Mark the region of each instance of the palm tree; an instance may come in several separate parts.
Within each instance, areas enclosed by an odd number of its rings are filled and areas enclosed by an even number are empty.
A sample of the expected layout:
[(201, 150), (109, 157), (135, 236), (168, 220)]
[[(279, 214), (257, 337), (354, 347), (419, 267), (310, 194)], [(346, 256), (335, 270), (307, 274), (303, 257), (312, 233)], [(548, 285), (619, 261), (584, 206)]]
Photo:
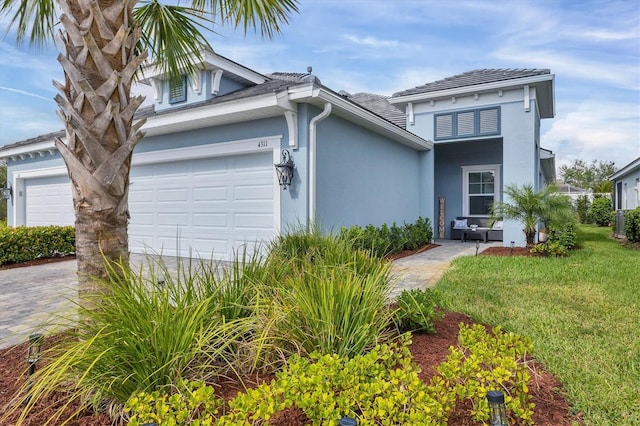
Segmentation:
[(572, 214), (572, 208), (568, 197), (558, 194), (556, 185), (547, 185), (540, 192), (536, 192), (531, 184), (526, 184), (521, 187), (517, 185), (510, 185), (505, 187), (503, 193), (509, 197), (510, 201), (493, 203), (492, 216), (520, 222), (524, 225), (523, 231), (525, 234), (527, 247), (533, 246), (538, 223), (542, 223), (548, 226), (564, 223), (569, 220)]
[(230, 24), (244, 29), (245, 33), (251, 28), (269, 38), (280, 31), (280, 25), (287, 23), (289, 15), (297, 10), (297, 0), (192, 0), (189, 6), (163, 4), (156, 0), (148, 0), (138, 6), (138, 0), (57, 0), (57, 8), (52, 0), (0, 0), (0, 17), (9, 16), (19, 43), (27, 39), (32, 43), (40, 44), (54, 37), (54, 28), (60, 23), (58, 43), (61, 49), (58, 59), (64, 71), (64, 83), (53, 82), (60, 93), (55, 97), (66, 132), (66, 141), (57, 139), (55, 143), (66, 164), (71, 181), (76, 220), (76, 241), (80, 300), (85, 295), (99, 290), (96, 278), (106, 278), (105, 260), (129, 262), (127, 227), (129, 217), (128, 202), (129, 176), (133, 149), (144, 135), (140, 130), (145, 120), (134, 122), (134, 114), (145, 98), (131, 96), (132, 81), (150, 52), (153, 59), (162, 70), (173, 78), (193, 72), (202, 55), (203, 48), (210, 48), (203, 30), (213, 30), (213, 24)]

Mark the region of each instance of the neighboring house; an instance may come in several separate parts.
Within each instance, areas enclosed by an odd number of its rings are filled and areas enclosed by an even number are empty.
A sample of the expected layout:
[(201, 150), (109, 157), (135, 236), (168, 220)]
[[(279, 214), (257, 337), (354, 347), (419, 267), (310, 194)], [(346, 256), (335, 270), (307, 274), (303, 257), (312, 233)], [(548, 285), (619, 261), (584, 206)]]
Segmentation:
[[(261, 74), (209, 51), (204, 58), (204, 70), (172, 84), (153, 68), (145, 70), (145, 81), (155, 89), (154, 105), (140, 110), (138, 117), (148, 117), (142, 130), (147, 134), (134, 151), (129, 200), (131, 218), (129, 228), (131, 252), (153, 250), (170, 255), (196, 253), (228, 260), (240, 246), (259, 240), (268, 240), (287, 228), (316, 223), (325, 230), (338, 230), (341, 226), (413, 222), (420, 216), (431, 219), (437, 235), (439, 219), (447, 222), (455, 216), (487, 216), (489, 203), (501, 198), (502, 184), (533, 182), (537, 188), (553, 177), (553, 154), (539, 148), (539, 119), (553, 116), (553, 77), (548, 70), (481, 70), (385, 97), (366, 93), (333, 92), (311, 74), (283, 73)], [(0, 147), (0, 160), (6, 160), (12, 192), (8, 214), (9, 225), (73, 224), (74, 219), (69, 178), (64, 163), (53, 142), (55, 136), (65, 138), (62, 131)], [(293, 182), (287, 190), (280, 189), (273, 164), (282, 162), (281, 150), (288, 150), (295, 164)], [(513, 240), (523, 245), (525, 239), (519, 225), (504, 225), (505, 244)], [(439, 198), (444, 198), (445, 214), (440, 217)]]
[(591, 202), (593, 199), (593, 193), (589, 190), (565, 183), (557, 183), (558, 193), (559, 193), (568, 197), (575, 203), (579, 196), (586, 196)]
[[(540, 147), (540, 119), (555, 117), (554, 76), (546, 69), (482, 69), (465, 73), (396, 93), (391, 97), (390, 102), (406, 111), (408, 130), (428, 140), (434, 140), (434, 156), (429, 158), (434, 175), (425, 179), (426, 191), (433, 196), (421, 209), (432, 211), (437, 219), (437, 235), (449, 238), (451, 230), (448, 224), (457, 217), (488, 217), (493, 201), (502, 200), (502, 187), (509, 185), (532, 184), (538, 190), (548, 182), (555, 182), (555, 160), (552, 152)], [(524, 245), (525, 241), (521, 223), (505, 221), (503, 235), (505, 246), (513, 240), (518, 247)]]
[(624, 227), (624, 210), (632, 210), (640, 206), (640, 157), (638, 157), (609, 177), (613, 184), (613, 207), (616, 212), (616, 235), (621, 236), (625, 236)]

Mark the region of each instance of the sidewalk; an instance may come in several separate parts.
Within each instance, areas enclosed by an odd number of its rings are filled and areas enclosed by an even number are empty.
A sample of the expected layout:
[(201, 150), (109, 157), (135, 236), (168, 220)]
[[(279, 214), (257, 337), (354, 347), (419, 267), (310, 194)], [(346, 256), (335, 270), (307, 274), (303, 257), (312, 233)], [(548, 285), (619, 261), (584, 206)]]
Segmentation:
[[(0, 349), (26, 341), (29, 334), (40, 331), (41, 325), (52, 318), (54, 313), (68, 312), (72, 315), (77, 294), (76, 261), (71, 260), (54, 263), (0, 271)], [(395, 287), (391, 294), (393, 299), (405, 289), (433, 287), (448, 268), (451, 260), (456, 257), (466, 255), (475, 255), (476, 246), (474, 241), (464, 243), (448, 240), (438, 240), (439, 247), (394, 261), (392, 272), (395, 283)], [(175, 270), (175, 258), (166, 258), (165, 262), (169, 270)], [(480, 244), (480, 251), (493, 246), (501, 245), (500, 241), (495, 243)], [(132, 262), (137, 265), (145, 258), (141, 255), (132, 255)]]

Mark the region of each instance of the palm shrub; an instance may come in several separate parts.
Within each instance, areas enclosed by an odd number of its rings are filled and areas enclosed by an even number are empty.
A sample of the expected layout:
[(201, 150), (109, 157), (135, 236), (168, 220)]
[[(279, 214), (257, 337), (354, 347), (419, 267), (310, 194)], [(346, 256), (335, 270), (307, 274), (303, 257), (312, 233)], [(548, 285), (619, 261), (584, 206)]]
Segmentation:
[(502, 218), (506, 220), (517, 221), (523, 224), (523, 232), (525, 233), (527, 246), (533, 247), (538, 223), (557, 224), (567, 222), (573, 213), (570, 201), (568, 197), (558, 194), (557, 189), (554, 185), (547, 185), (537, 193), (531, 184), (526, 184), (521, 187), (517, 185), (509, 185), (504, 188), (504, 193), (510, 201), (496, 202), (492, 208), (492, 216), (496, 218)]
[(624, 227), (626, 236), (629, 241), (634, 242), (640, 242), (640, 207), (638, 207), (634, 210), (630, 210), (625, 212), (625, 222)]
[(590, 217), (594, 223), (600, 226), (609, 226), (611, 222), (612, 203), (610, 199), (605, 197), (599, 197), (594, 199), (589, 212)]

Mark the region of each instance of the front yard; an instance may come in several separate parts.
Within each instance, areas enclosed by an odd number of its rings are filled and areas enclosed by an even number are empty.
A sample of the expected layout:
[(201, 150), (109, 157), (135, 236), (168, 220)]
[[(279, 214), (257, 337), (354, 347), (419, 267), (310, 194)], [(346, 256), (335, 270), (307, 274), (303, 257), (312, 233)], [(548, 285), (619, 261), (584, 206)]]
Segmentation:
[(493, 325), (501, 325), (506, 330), (530, 337), (534, 343), (536, 359), (545, 364), (547, 370), (557, 375), (564, 384), (568, 398), (577, 412), (583, 412), (586, 425), (640, 425), (640, 252), (622, 247), (618, 242), (609, 238), (610, 229), (591, 226), (580, 226), (578, 235), (581, 248), (566, 258), (496, 257), (487, 256), (458, 258), (436, 287), (442, 292), (448, 309), (466, 313), (477, 321)]

